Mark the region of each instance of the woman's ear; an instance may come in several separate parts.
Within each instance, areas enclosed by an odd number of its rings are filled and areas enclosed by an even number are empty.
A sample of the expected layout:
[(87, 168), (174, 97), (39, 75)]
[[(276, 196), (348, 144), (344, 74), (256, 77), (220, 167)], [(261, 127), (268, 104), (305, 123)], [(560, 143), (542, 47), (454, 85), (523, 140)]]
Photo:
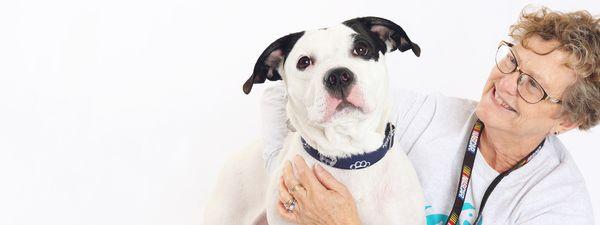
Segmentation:
[(577, 121), (573, 122), (570, 117), (566, 115), (562, 115), (559, 119), (559, 123), (551, 128), (548, 135), (553, 135), (551, 134), (557, 135), (559, 134), (564, 133), (578, 127), (582, 124), (580, 121)]

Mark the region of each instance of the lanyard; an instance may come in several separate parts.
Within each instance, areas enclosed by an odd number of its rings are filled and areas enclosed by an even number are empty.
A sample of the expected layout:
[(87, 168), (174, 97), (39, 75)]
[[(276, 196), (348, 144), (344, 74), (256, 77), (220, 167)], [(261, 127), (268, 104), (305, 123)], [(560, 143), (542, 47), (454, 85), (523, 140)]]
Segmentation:
[[(462, 169), (459, 180), (457, 193), (452, 210), (445, 224), (448, 225), (455, 225), (459, 218), (464, 202), (472, 172), (473, 165), (479, 144), (480, 138), (484, 125), (480, 120), (477, 120), (472, 129), (470, 138), (466, 150), (465, 156), (464, 156)], [(510, 169), (498, 175), (492, 182), (485, 191), (477, 217), (473, 224), (477, 224), (488, 198), (494, 189), (502, 179), (508, 175), (513, 171), (521, 167), (530, 161), (533, 157), (542, 147), (545, 141), (545, 138), (535, 149)]]

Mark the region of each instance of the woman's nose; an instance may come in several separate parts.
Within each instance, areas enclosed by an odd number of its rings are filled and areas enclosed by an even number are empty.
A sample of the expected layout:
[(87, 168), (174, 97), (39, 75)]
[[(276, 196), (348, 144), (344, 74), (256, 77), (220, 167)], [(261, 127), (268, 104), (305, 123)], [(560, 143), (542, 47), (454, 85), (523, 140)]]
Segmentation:
[(520, 72), (518, 71), (514, 71), (513, 73), (507, 74), (503, 74), (504, 76), (500, 79), (498, 88), (502, 91), (509, 94), (514, 96), (518, 95), (517, 90), (517, 82), (519, 75), (520, 77)]

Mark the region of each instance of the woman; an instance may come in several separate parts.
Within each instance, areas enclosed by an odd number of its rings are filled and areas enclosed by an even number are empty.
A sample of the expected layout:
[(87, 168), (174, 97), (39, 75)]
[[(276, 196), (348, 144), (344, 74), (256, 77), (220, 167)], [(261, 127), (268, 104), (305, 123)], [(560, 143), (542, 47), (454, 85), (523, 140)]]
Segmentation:
[[(500, 42), (496, 56), (496, 66), (492, 69), (479, 102), (440, 96), (425, 96), (406, 93), (396, 93), (394, 120), (397, 128), (396, 141), (413, 162), (424, 191), (428, 224), (593, 224), (590, 199), (582, 178), (572, 159), (556, 136), (575, 128), (586, 130), (596, 125), (600, 119), (600, 19), (595, 18), (585, 11), (562, 13), (543, 8), (535, 12), (522, 14), (520, 20), (511, 27), (510, 35), (514, 42)], [(284, 170), (280, 192), (280, 215), (298, 224), (361, 224), (355, 205), (355, 201), (345, 187), (318, 165), (311, 170), (299, 156), (293, 162), (300, 177), (295, 177), (289, 164)], [(281, 115), (284, 106), (271, 99), (266, 99), (267, 106), (262, 110)], [(284, 127), (284, 122), (271, 120), (265, 122), (273, 127)], [(267, 166), (278, 152), (267, 149)]]

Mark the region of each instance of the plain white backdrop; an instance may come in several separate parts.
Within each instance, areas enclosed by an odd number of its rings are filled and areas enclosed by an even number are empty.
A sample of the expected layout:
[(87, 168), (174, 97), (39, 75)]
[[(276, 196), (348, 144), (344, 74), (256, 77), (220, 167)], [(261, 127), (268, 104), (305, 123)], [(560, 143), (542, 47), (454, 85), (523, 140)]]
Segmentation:
[[(257, 57), (268, 44), (287, 33), (330, 26), (351, 18), (370, 15), (384, 17), (397, 22), (422, 49), (422, 56), (394, 53), (386, 58), (394, 87), (414, 90), (425, 93), (440, 92), (450, 96), (477, 99), (493, 63), (493, 57), (498, 41), (506, 38), (509, 25), (515, 22), (521, 9), (528, 3), (564, 10), (586, 9), (594, 14), (600, 14), (600, 4), (597, 0), (533, 1), (386, 1), (225, 1), (171, 0), (167, 1), (119, 0), (96, 1), (62, 0), (52, 1), (9, 0), (0, 2), (0, 225), (69, 225), (96, 224), (191, 225), (200, 223), (204, 206), (219, 170), (228, 156), (260, 137), (259, 97), (268, 84), (258, 85), (248, 97), (242, 93), (242, 84), (248, 78)], [(600, 127), (588, 132), (573, 131), (560, 136), (573, 155), (587, 181), (596, 217), (600, 217), (600, 179), (598, 175), (600, 154)]]

